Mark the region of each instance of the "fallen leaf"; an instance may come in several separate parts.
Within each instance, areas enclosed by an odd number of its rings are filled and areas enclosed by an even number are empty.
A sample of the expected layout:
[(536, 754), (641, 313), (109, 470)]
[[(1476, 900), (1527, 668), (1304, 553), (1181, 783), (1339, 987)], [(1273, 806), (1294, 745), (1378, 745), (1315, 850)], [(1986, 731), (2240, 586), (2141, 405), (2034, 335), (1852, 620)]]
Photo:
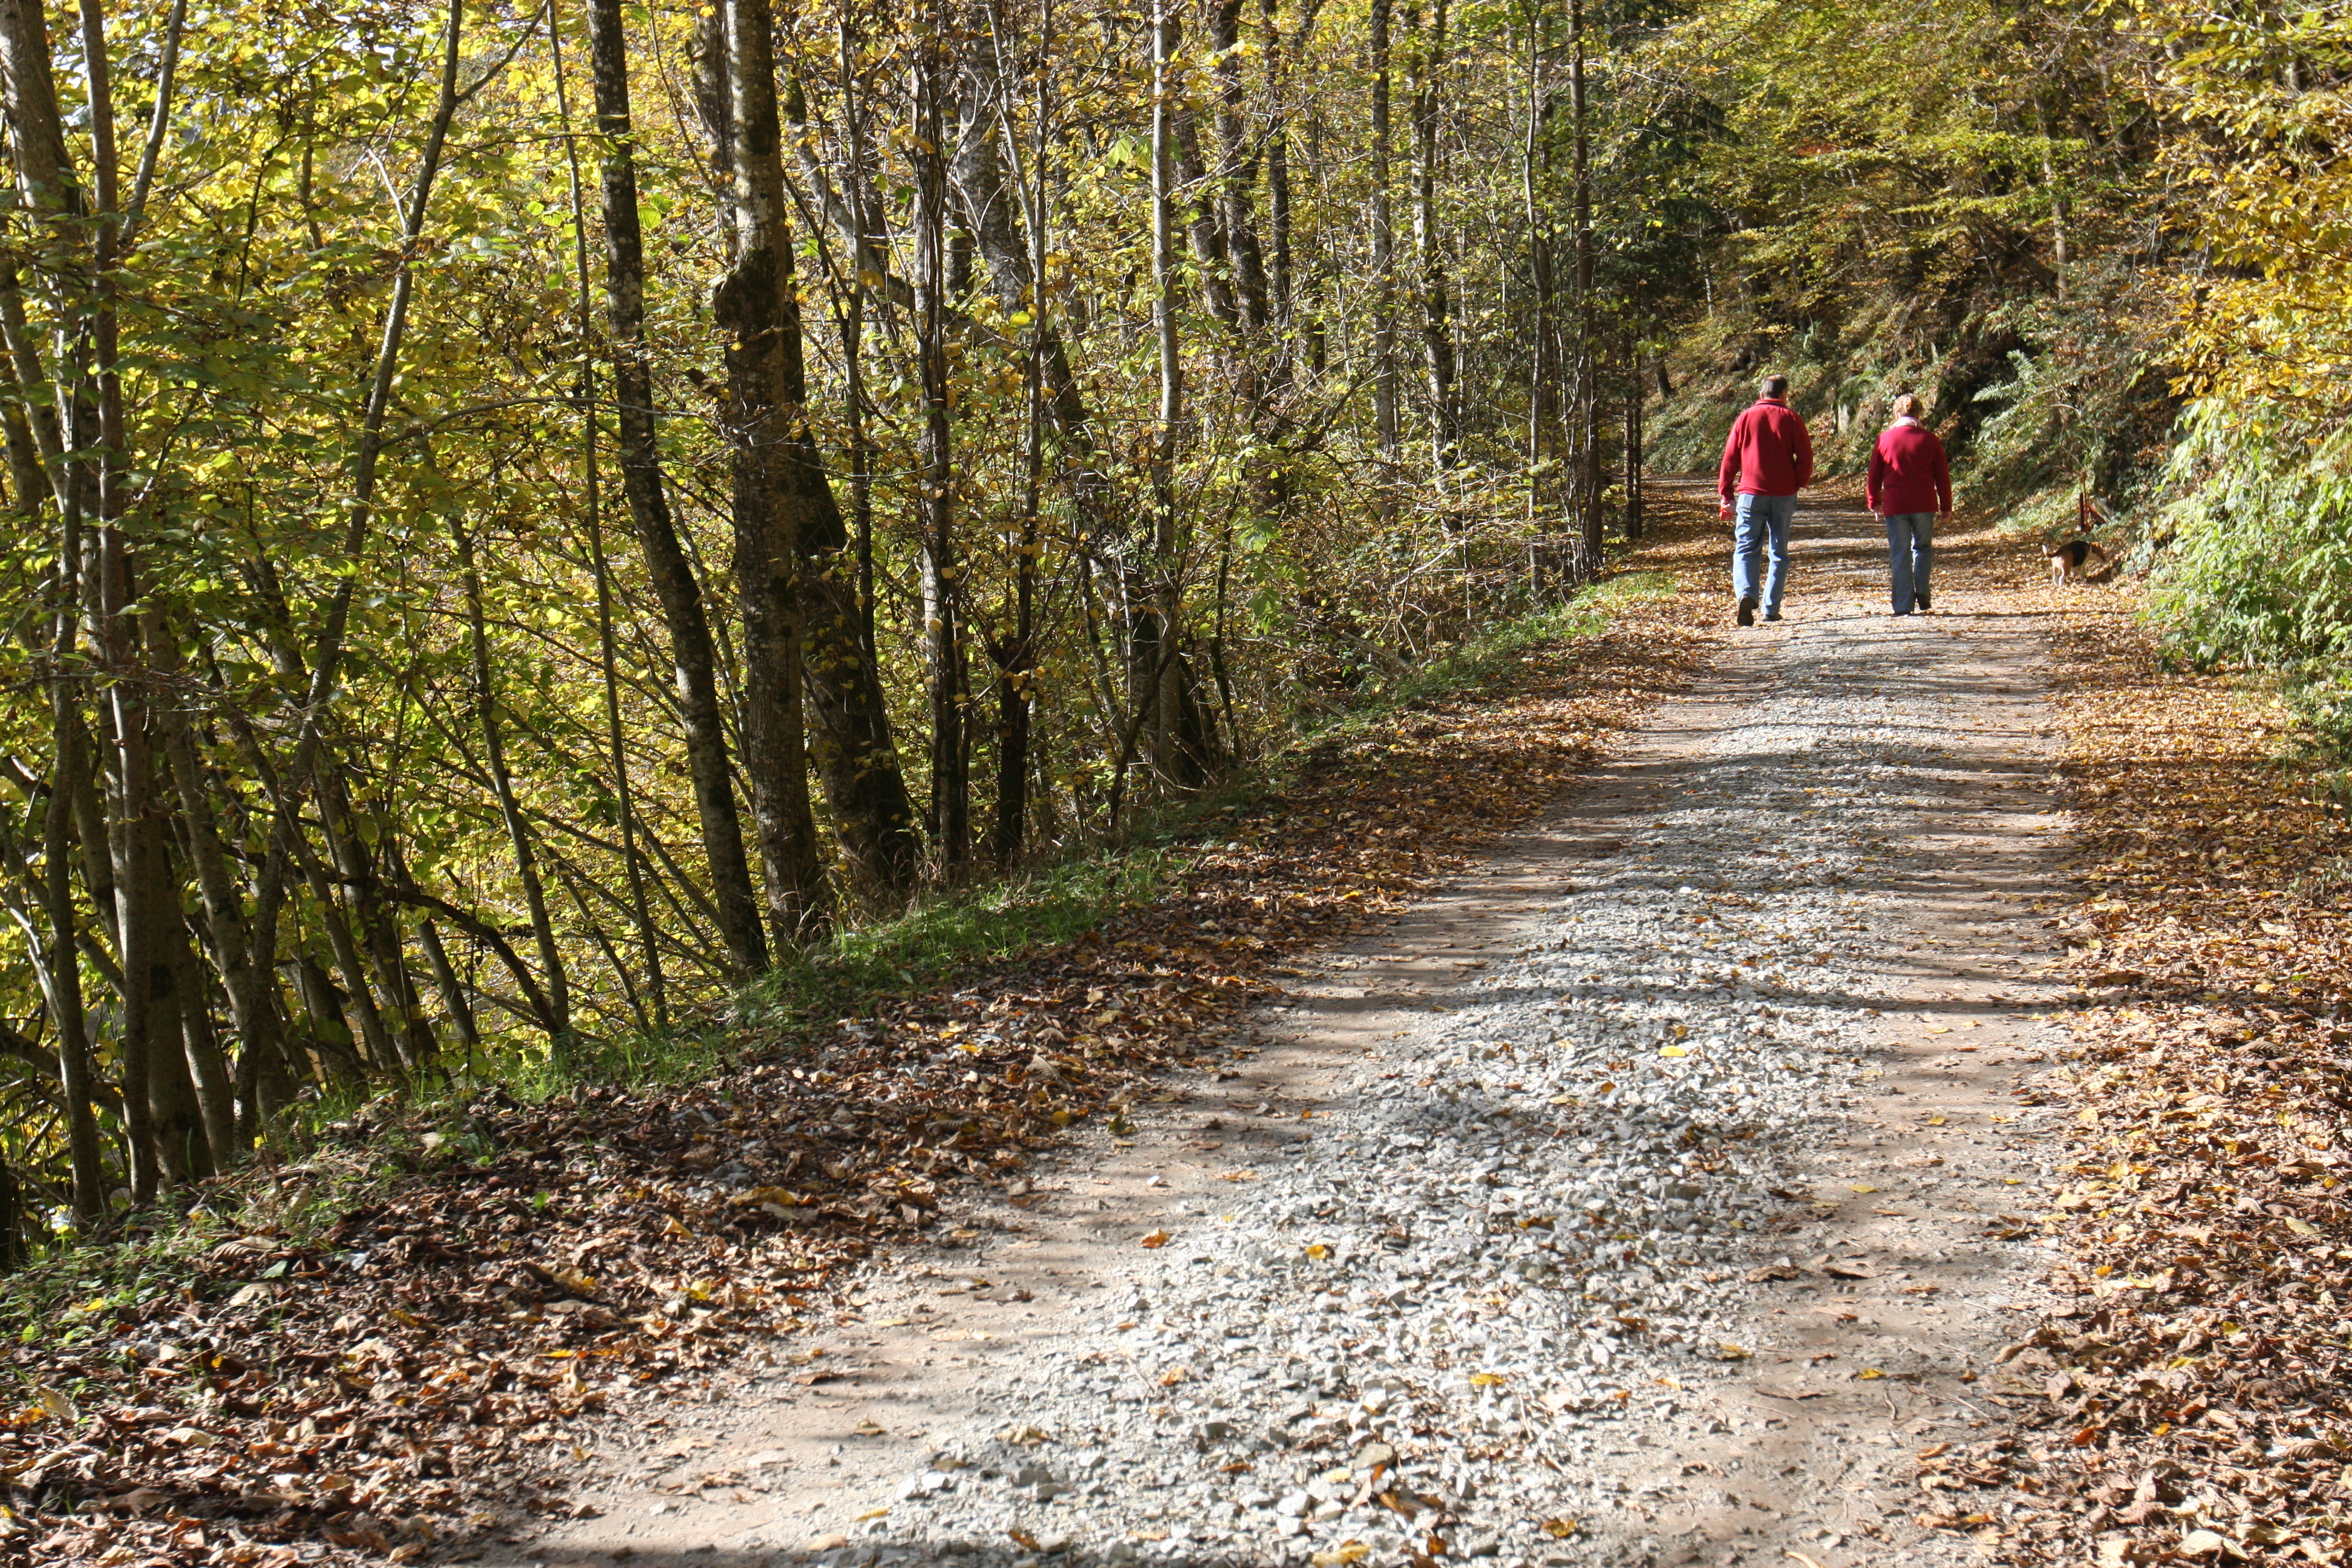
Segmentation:
[(1143, 1247), (1155, 1249), (1166, 1246), (1171, 1238), (1170, 1233), (1164, 1230), (1156, 1230), (1142, 1237), (1139, 1244)]

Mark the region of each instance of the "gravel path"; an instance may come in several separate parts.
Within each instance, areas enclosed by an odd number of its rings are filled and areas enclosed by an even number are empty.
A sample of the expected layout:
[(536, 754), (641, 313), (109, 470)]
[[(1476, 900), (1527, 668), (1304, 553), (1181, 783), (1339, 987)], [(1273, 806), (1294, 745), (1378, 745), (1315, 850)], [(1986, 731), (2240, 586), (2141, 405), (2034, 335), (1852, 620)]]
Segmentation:
[(832, 1563), (1398, 1563), (1411, 1554), (1531, 1564), (1779, 1562), (1791, 1545), (1819, 1564), (1976, 1561), (1972, 1542), (1914, 1525), (1913, 1448), (1994, 1436), (1992, 1397), (1979, 1383), (2030, 1267), (2012, 1208), (2046, 1178), (2026, 1097), (2044, 1050), (2030, 1013), (2055, 1000), (2022, 954), (2043, 942), (2031, 907), (2057, 889), (2032, 634), (1999, 600), (1949, 584), (1934, 617), (1886, 618), (1860, 520), (1816, 509), (1802, 529), (1789, 621), (1735, 639), (1710, 685), (1673, 706), (1542, 831), (1393, 930), (1329, 958), (1178, 1104), (964, 1221), (992, 1234), (981, 1247), (879, 1266), (814, 1374), (781, 1366), (720, 1406), (641, 1406), (598, 1508), (541, 1543), (548, 1560), (763, 1561), (781, 1552)]

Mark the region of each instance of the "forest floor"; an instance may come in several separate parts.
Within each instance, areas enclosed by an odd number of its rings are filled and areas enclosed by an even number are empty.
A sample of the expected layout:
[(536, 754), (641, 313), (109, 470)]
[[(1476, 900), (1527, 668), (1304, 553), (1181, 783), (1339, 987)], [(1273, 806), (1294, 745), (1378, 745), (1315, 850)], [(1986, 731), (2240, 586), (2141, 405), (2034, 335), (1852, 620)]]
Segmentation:
[(6, 1358), (37, 1397), (0, 1418), (0, 1557), (125, 1565), (435, 1559), (582, 1568), (820, 1563), (1582, 1563), (2335, 1561), (2351, 1234), (2340, 1191), (2350, 860), (2258, 698), (2156, 668), (2125, 589), (2043, 586), (2032, 550), (1980, 528), (1943, 541), (1931, 616), (1888, 618), (1878, 531), (1838, 486), (1807, 502), (1786, 621), (1735, 631), (1709, 495), (1668, 483), (1630, 591), (1447, 690), (1350, 724), (1276, 789), (1196, 829), (1174, 883), (1087, 934), (886, 1004), (818, 1041), (747, 1038), (734, 1067), (706, 1080), (363, 1114), (296, 1163), (257, 1173), (99, 1295), (52, 1294)]

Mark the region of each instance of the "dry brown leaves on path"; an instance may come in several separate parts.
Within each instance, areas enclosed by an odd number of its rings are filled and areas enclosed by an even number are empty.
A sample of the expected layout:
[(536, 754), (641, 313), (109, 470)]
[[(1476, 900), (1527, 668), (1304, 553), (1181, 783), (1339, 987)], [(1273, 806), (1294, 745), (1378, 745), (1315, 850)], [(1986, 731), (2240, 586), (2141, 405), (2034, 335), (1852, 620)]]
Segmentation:
[[(1684, 598), (1622, 604), (1604, 632), (1532, 652), (1491, 689), (1396, 713), (1314, 756), (1277, 798), (1220, 824), (1174, 889), (1077, 941), (967, 975), (954, 992), (898, 999), (815, 1040), (744, 1039), (737, 1068), (690, 1088), (583, 1089), (533, 1106), (490, 1095), (429, 1121), (386, 1100), (341, 1128), (309, 1165), (249, 1173), (215, 1205), (251, 1215), (289, 1210), (340, 1172), (378, 1171), (371, 1197), (310, 1238), (255, 1222), (194, 1258), (159, 1263), (151, 1286), (85, 1302), (27, 1335), (6, 1362), (37, 1397), (0, 1415), (0, 1553), (53, 1563), (268, 1564), (387, 1555), (405, 1562), (513, 1530), (528, 1513), (560, 1512), (586, 1418), (666, 1388), (730, 1382), (753, 1358), (824, 1367), (791, 1336), (830, 1324), (835, 1276), (877, 1245), (957, 1245), (971, 1237), (934, 1223), (945, 1191), (959, 1182), (1006, 1182), (1074, 1121), (1112, 1117), (1277, 987), (1281, 961), (1402, 908), (1499, 832), (1539, 812), (1652, 698), (1695, 669), (1706, 642)], [(1695, 534), (1662, 530), (1660, 559), (1686, 553)]]
[(2277, 714), (2224, 680), (2165, 673), (2122, 594), (2066, 589), (2055, 595), (2060, 689), (2085, 898), (2052, 921), (2069, 943), (2063, 968), (2084, 991), (2066, 1062), (2025, 1092), (2074, 1109), (2068, 1180), (2045, 1221), (2055, 1303), (1991, 1380), (2021, 1426), (1957, 1472), (1944, 1455), (1923, 1460), (1928, 1521), (1972, 1531), (1997, 1560), (2037, 1563), (2338, 1562), (2352, 1541), (2352, 1359), (2345, 1317), (2352, 1303), (2352, 1160), (2344, 1120), (2352, 1097), (2352, 953), (2342, 927), (2352, 879), (2341, 815), (2314, 805), (2315, 769), (2283, 763)]

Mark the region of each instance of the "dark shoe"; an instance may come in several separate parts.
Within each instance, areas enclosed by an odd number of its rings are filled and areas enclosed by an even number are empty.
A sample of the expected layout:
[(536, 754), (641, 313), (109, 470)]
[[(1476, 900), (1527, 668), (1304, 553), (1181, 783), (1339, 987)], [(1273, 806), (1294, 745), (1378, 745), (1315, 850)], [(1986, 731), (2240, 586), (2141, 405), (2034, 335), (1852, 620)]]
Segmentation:
[(1922, 612), (1928, 611), (1931, 607), (1929, 593), (1924, 589), (1916, 594), (1915, 600), (1916, 608)]
[(1743, 627), (1752, 626), (1755, 623), (1755, 614), (1758, 602), (1752, 598), (1742, 598), (1738, 603), (1737, 617), (1738, 625)]
[(1769, 623), (1779, 622), (1783, 618), (1778, 610), (1771, 610), (1765, 613), (1763, 619)]

